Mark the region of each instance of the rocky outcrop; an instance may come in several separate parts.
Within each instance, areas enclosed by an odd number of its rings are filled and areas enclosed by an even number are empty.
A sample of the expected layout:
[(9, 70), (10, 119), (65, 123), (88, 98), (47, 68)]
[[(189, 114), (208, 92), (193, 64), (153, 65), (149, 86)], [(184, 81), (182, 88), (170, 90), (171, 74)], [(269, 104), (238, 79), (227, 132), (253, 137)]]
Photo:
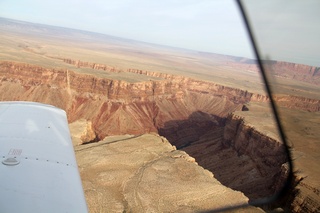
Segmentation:
[(294, 194), (291, 198), (289, 203), (286, 205), (290, 206), (291, 212), (297, 213), (304, 212), (319, 212), (320, 210), (320, 201), (319, 203), (320, 194), (319, 189), (311, 186), (310, 185), (305, 183), (301, 177), (296, 178), (300, 181), (296, 186), (294, 190)]
[[(138, 136), (111, 136), (100, 142), (95, 144), (91, 144), (75, 147), (76, 156), (79, 167), (88, 206), (91, 212), (115, 212), (197, 212), (221, 209), (242, 204), (248, 204), (248, 199), (240, 192), (238, 192), (224, 186), (214, 178), (213, 174), (199, 166), (195, 163), (195, 159), (191, 157), (182, 151), (176, 150), (166, 139), (155, 134), (145, 134)], [(237, 212), (264, 212), (259, 209), (250, 206), (244, 209), (237, 209)]]
[(72, 137), (73, 144), (74, 146), (84, 144), (93, 142), (97, 142), (97, 137), (92, 127), (92, 122), (84, 119), (80, 119), (70, 124), (69, 125), (70, 132)]

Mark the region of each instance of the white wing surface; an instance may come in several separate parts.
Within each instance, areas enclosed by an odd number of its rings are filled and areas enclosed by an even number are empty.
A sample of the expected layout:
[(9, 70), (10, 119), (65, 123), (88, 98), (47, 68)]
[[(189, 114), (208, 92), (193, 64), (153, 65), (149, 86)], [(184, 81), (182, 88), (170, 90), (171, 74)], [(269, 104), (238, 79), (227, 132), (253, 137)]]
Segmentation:
[(0, 102), (0, 157), (2, 162), (0, 164), (0, 213), (30, 212), (34, 213), (41, 212), (52, 212), (56, 213), (61, 212), (87, 212), (87, 208), (70, 135), (65, 111), (53, 106), (38, 103), (28, 102)]

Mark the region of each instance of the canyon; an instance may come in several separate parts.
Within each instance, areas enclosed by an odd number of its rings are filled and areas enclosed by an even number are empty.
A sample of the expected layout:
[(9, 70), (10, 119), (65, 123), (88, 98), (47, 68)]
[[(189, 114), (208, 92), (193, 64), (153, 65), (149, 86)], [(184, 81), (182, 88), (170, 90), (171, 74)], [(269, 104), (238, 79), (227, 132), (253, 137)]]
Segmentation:
[[(250, 206), (261, 198), (270, 198), (282, 189), (290, 173), (286, 149), (280, 137), (269, 104), (270, 99), (265, 92), (255, 60), (231, 56), (165, 47), (81, 31), (9, 20), (0, 18), (0, 79), (0, 101), (34, 101), (53, 105), (66, 111), (84, 190), (90, 211), (101, 212), (108, 210), (112, 212), (133, 211), (174, 212), (179, 211), (188, 212), (207, 211), (245, 205), (247, 209), (237, 209), (244, 212), (261, 212), (261, 209)], [(320, 105), (319, 86), (319, 67), (276, 61), (265, 61), (264, 64), (277, 80), (270, 84), (286, 135), (294, 165), (294, 176), (288, 193), (277, 202), (263, 207), (268, 210), (277, 207), (293, 212), (317, 212), (320, 208), (318, 161)]]
[[(87, 74), (65, 69), (53, 69), (22, 63), (3, 61), (0, 65), (0, 84), (2, 101), (12, 101), (16, 100), (35, 101), (50, 104), (63, 109), (67, 112), (69, 121), (73, 126), (78, 125), (78, 131), (73, 131), (73, 139), (75, 147), (85, 144), (99, 143), (106, 138), (118, 135), (141, 135), (153, 132), (157, 133), (168, 139), (172, 145), (194, 157), (199, 165), (209, 170), (220, 183), (234, 190), (243, 192), (252, 201), (257, 199), (271, 196), (282, 188), (288, 176), (288, 169), (286, 152), (283, 144), (277, 135), (261, 133), (264, 128), (259, 126), (257, 122), (250, 123), (246, 121), (246, 115), (238, 116), (233, 113), (237, 111), (243, 112), (250, 111), (250, 104), (255, 103), (268, 104), (269, 98), (263, 94), (258, 94), (239, 89), (187, 77), (132, 69), (124, 71), (112, 68), (108, 70), (102, 69), (106, 72), (128, 72), (155, 78), (144, 81), (139, 81), (131, 83), (123, 80), (108, 79), (95, 74)], [(284, 96), (275, 96), (276, 101), (280, 106), (312, 112), (319, 112), (320, 100), (290, 95)], [(83, 171), (81, 176), (85, 176), (91, 167), (87, 167), (88, 171)], [(100, 69), (107, 66), (98, 65), (94, 69)], [(271, 123), (265, 117), (262, 122)], [(92, 185), (86, 189), (92, 191)], [(95, 195), (89, 199), (93, 202)], [(311, 208), (317, 208), (314, 203)]]
[[(279, 140), (263, 135), (252, 126), (245, 124), (244, 118), (230, 114), (235, 111), (245, 110), (245, 104), (254, 102), (267, 103), (269, 99), (266, 95), (256, 94), (250, 92), (213, 83), (185, 77), (144, 71), (128, 70), (139, 75), (150, 75), (159, 79), (132, 83), (124, 81), (104, 78), (94, 75), (79, 73), (70, 70), (50, 69), (28, 64), (9, 62), (0, 63), (0, 75), (1, 101), (8, 101), (21, 100), (42, 102), (62, 108), (67, 112), (70, 123), (82, 127), (84, 134), (74, 133), (78, 139), (74, 146), (102, 141), (109, 136), (122, 135), (141, 135), (152, 132), (158, 133), (168, 139), (172, 145), (196, 158), (198, 164), (212, 172), (217, 180), (226, 186), (243, 193), (252, 200), (271, 196), (282, 187), (288, 174), (283, 174), (283, 169), (286, 165), (287, 159), (284, 146)], [(304, 108), (312, 110), (318, 108), (320, 103), (304, 99)], [(273, 184), (278, 181), (277, 187)]]
[[(90, 212), (203, 212), (222, 209), (234, 206), (243, 205), (248, 203), (248, 198), (238, 191), (233, 190), (224, 186), (216, 179), (212, 173), (199, 166), (192, 157), (180, 150), (176, 150), (165, 138), (153, 133), (148, 134), (134, 135), (110, 136), (99, 142), (76, 146), (75, 150), (85, 193), (87, 198), (87, 202)], [(244, 208), (236, 208), (237, 212), (264, 212), (260, 209), (252, 206), (245, 205)]]

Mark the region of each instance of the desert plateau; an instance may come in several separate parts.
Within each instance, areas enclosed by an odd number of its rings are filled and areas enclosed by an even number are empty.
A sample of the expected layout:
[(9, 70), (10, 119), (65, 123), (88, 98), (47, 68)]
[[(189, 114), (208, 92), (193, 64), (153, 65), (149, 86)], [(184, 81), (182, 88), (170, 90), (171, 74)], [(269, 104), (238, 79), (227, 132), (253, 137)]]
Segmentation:
[(320, 156), (318, 152), (320, 148), (320, 67), (273, 60), (263, 62), (275, 79), (270, 84), (285, 134), (293, 165), (293, 180), (287, 185), (291, 187), (280, 199), (265, 205), (255, 206), (255, 202), (265, 198), (271, 198), (285, 186), (290, 172), (286, 147), (279, 134), (270, 103), (256, 60), (246, 58), (158, 45), (91, 32), (0, 18), (0, 101), (33, 101), (53, 105), (66, 111), (75, 152), (89, 211), (93, 212), (203, 212), (241, 206), (231, 211), (240, 212), (262, 212), (274, 209), (292, 212), (320, 212), (320, 206)]

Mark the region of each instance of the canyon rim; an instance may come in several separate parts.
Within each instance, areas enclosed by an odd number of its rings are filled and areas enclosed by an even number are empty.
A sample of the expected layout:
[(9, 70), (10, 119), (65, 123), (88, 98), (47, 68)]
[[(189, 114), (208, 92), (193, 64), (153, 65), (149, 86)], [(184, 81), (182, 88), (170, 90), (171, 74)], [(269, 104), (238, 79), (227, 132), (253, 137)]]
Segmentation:
[[(50, 104), (64, 109), (67, 113), (84, 188), (89, 208), (94, 212), (109, 210), (116, 212), (127, 211), (137, 212), (146, 211), (172, 211), (195, 212), (247, 203), (253, 200), (271, 196), (280, 189), (286, 181), (288, 169), (284, 144), (279, 138), (269, 105), (269, 98), (265, 93), (258, 69), (252, 60), (236, 57), (163, 47), (119, 39), (113, 41), (108, 37), (85, 32), (1, 19), (1, 33), (0, 75), (1, 101), (34, 101)], [(283, 203), (274, 204), (295, 212), (319, 210), (319, 184), (316, 168), (318, 158), (310, 147), (317, 147), (316, 119), (320, 117), (320, 103), (318, 89), (320, 78), (319, 67), (272, 61), (267, 63), (278, 71), (274, 73), (281, 82), (277, 87), (280, 92), (274, 97), (282, 115), (293, 113), (300, 122), (306, 115), (314, 118), (313, 125), (306, 129), (298, 129), (308, 133), (308, 143), (301, 148), (301, 136), (296, 140), (289, 136), (294, 156), (298, 158), (295, 170), (303, 170), (295, 175), (295, 187)], [(258, 212), (262, 209), (248, 206), (249, 210)]]

